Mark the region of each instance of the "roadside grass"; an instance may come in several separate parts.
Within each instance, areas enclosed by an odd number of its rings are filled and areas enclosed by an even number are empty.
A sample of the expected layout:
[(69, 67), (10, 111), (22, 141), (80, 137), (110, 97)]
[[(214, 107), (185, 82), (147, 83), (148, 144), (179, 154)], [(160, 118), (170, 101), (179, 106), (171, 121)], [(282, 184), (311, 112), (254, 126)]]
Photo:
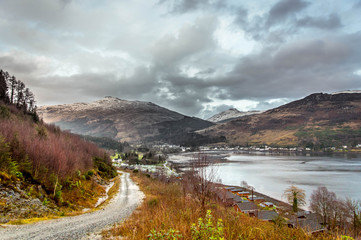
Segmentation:
[(35, 218), (23, 219), (19, 219), (11, 221), (8, 222), (7, 225), (21, 225), (34, 223), (47, 220), (56, 219), (61, 217), (58, 216), (50, 215), (46, 217)]
[[(121, 236), (126, 239), (209, 239), (207, 238), (192, 238), (192, 230), (191, 225), (194, 223), (199, 224), (199, 218), (205, 218), (206, 214), (206, 210), (210, 210), (215, 224), (219, 218), (223, 220), (223, 225), (222, 230), (224, 234), (224, 239), (262, 239), (266, 240), (293, 239), (335, 239), (328, 235), (324, 234), (316, 236), (309, 235), (301, 229), (293, 229), (281, 224), (275, 224), (258, 220), (241, 213), (236, 213), (233, 208), (223, 206), (210, 199), (206, 204), (206, 209), (202, 210), (198, 201), (191, 194), (184, 194), (182, 186), (179, 182), (169, 183), (165, 183), (155, 179), (150, 178), (140, 173), (132, 174), (133, 180), (138, 183), (142, 191), (146, 194), (146, 198), (141, 206), (133, 213), (131, 217), (120, 225), (114, 227), (110, 230), (103, 231), (103, 238), (108, 239)], [(182, 235), (182, 238), (150, 238), (150, 233), (162, 233), (167, 233), (177, 231), (177, 235)]]

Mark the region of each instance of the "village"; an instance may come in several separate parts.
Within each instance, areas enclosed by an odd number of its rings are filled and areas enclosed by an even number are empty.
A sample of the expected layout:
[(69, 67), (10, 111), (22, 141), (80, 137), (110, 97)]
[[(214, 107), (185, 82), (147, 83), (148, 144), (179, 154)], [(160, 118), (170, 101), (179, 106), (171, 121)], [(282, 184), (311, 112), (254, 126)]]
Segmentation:
[[(232, 207), (236, 211), (261, 220), (275, 223), (276, 224), (285, 224), (291, 228), (301, 227), (307, 232), (312, 233), (323, 232), (325, 229), (321, 216), (315, 213), (301, 209), (294, 213), (290, 204), (284, 202), (258, 192), (254, 191), (254, 188), (250, 186), (231, 186), (213, 183), (211, 188), (212, 196), (221, 204), (227, 207)], [(165, 161), (160, 164), (150, 164), (146, 165), (142, 164), (130, 164), (118, 157), (112, 160), (114, 165), (123, 169), (145, 174), (149, 177), (155, 179), (168, 182), (173, 181), (182, 181), (182, 173), (177, 173), (169, 162)]]
[(251, 187), (227, 186), (221, 186), (216, 188), (217, 199), (223, 204), (230, 207), (232, 206), (237, 212), (241, 212), (250, 216), (251, 217), (255, 217), (261, 220), (266, 221), (273, 222), (277, 224), (287, 224), (290, 228), (300, 227), (310, 233), (323, 232), (325, 229), (323, 225), (321, 216), (315, 213), (301, 209), (296, 213), (292, 213), (292, 206), (286, 203), (257, 192)]

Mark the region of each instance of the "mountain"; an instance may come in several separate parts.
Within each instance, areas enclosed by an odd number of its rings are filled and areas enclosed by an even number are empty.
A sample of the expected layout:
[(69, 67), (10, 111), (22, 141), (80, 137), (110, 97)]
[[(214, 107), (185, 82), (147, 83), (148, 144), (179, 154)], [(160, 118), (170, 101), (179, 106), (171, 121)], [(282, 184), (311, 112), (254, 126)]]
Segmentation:
[(261, 111), (254, 111), (242, 112), (236, 109), (236, 108), (233, 108), (229, 109), (220, 113), (216, 114), (206, 120), (208, 121), (216, 123), (222, 123), (237, 119), (238, 118), (250, 115), (257, 114), (261, 113)]
[(49, 123), (53, 123), (61, 128), (70, 130), (74, 133), (99, 137), (107, 137), (115, 139), (119, 141), (125, 141), (133, 143), (148, 142), (160, 142), (175, 143), (179, 144), (187, 141), (188, 138), (194, 139), (195, 135), (193, 131), (198, 130), (212, 126), (213, 123), (193, 117), (186, 116), (159, 106), (150, 102), (134, 101), (129, 101), (111, 97), (106, 97), (102, 99), (91, 103), (79, 103), (39, 107), (38, 112), (45, 122)]
[(227, 142), (231, 144), (250, 145), (260, 145), (264, 144), (282, 146), (305, 146), (315, 148), (320, 148), (346, 145), (353, 146), (361, 143), (361, 91), (347, 91), (330, 94), (318, 93), (312, 94), (304, 98), (267, 111), (256, 115), (247, 116), (225, 123), (216, 125), (203, 130), (197, 131), (197, 133), (210, 137), (215, 136), (222, 136), (226, 138)]

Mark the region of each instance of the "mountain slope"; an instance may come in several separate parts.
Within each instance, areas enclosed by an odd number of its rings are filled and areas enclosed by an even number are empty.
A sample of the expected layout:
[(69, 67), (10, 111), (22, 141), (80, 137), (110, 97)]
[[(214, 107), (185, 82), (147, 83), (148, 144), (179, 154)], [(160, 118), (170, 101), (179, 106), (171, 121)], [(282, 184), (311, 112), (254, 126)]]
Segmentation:
[(234, 108), (232, 108), (214, 115), (206, 120), (211, 122), (218, 123), (222, 123), (237, 119), (238, 118), (250, 115), (262, 113), (259, 111), (254, 111), (242, 112)]
[[(148, 102), (122, 100), (117, 98), (109, 97), (90, 103), (79, 103), (42, 107), (38, 109), (39, 115), (48, 123), (54, 123), (64, 129), (68, 129), (75, 133), (86, 135), (101, 137), (109, 137), (120, 141), (135, 142), (163, 141), (170, 138), (164, 136), (174, 132), (177, 129), (178, 134), (173, 134), (172, 142), (174, 142), (179, 134), (184, 135), (192, 131), (202, 129), (213, 125), (212, 123), (193, 117), (193, 121), (189, 121), (189, 117)], [(179, 126), (182, 126), (183, 131), (179, 133)], [(168, 124), (170, 123), (178, 123), (176, 124)]]
[(226, 123), (217, 125), (197, 132), (205, 136), (225, 136), (229, 143), (245, 145), (250, 144), (252, 145), (263, 144), (283, 146), (291, 146), (302, 145), (316, 148), (320, 148), (329, 146), (350, 145), (355, 145), (361, 142), (361, 93), (355, 92), (340, 92), (342, 93), (328, 94), (318, 93), (310, 95), (300, 100), (295, 101), (282, 106), (257, 115), (248, 116)]

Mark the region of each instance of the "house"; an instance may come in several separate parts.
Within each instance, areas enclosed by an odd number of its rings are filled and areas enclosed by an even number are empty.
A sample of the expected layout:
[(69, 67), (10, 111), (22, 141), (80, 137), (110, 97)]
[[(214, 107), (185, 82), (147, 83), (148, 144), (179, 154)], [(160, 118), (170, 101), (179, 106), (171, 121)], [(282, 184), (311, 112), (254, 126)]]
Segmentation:
[(228, 191), (222, 190), (220, 190), (216, 192), (217, 197), (220, 202), (227, 206), (232, 206), (234, 203), (234, 197), (237, 196), (232, 193)]
[(256, 216), (258, 209), (257, 205), (255, 203), (251, 202), (239, 202), (234, 205), (235, 210), (238, 211), (242, 212), (251, 216)]
[(239, 188), (234, 188), (230, 190), (231, 192), (235, 193), (243, 191), (245, 189)]
[(322, 217), (318, 214), (307, 211), (302, 211), (304, 212), (298, 212), (296, 216), (295, 216), (287, 222), (288, 226), (292, 228), (299, 227), (300, 227), (311, 233), (322, 232), (326, 230), (326, 229), (323, 224)]
[(276, 219), (279, 215), (276, 211), (272, 210), (259, 210), (257, 213), (257, 218), (264, 221), (272, 221)]
[(248, 200), (241, 197), (237, 195), (234, 195), (233, 201), (235, 202), (233, 203), (246, 202), (250, 202)]
[(237, 187), (227, 186), (229, 187), (224, 187), (224, 189), (230, 191), (236, 188)]
[(273, 208), (274, 206), (275, 205), (271, 202), (265, 202), (260, 204), (261, 206), (261, 204), (265, 206), (263, 207)]
[(249, 201), (262, 202), (266, 201), (265, 200), (264, 197), (262, 197), (254, 195), (248, 195), (247, 197)]
[(249, 195), (251, 193), (247, 191), (239, 191), (241, 192), (237, 192), (236, 194), (242, 197), (245, 197)]

